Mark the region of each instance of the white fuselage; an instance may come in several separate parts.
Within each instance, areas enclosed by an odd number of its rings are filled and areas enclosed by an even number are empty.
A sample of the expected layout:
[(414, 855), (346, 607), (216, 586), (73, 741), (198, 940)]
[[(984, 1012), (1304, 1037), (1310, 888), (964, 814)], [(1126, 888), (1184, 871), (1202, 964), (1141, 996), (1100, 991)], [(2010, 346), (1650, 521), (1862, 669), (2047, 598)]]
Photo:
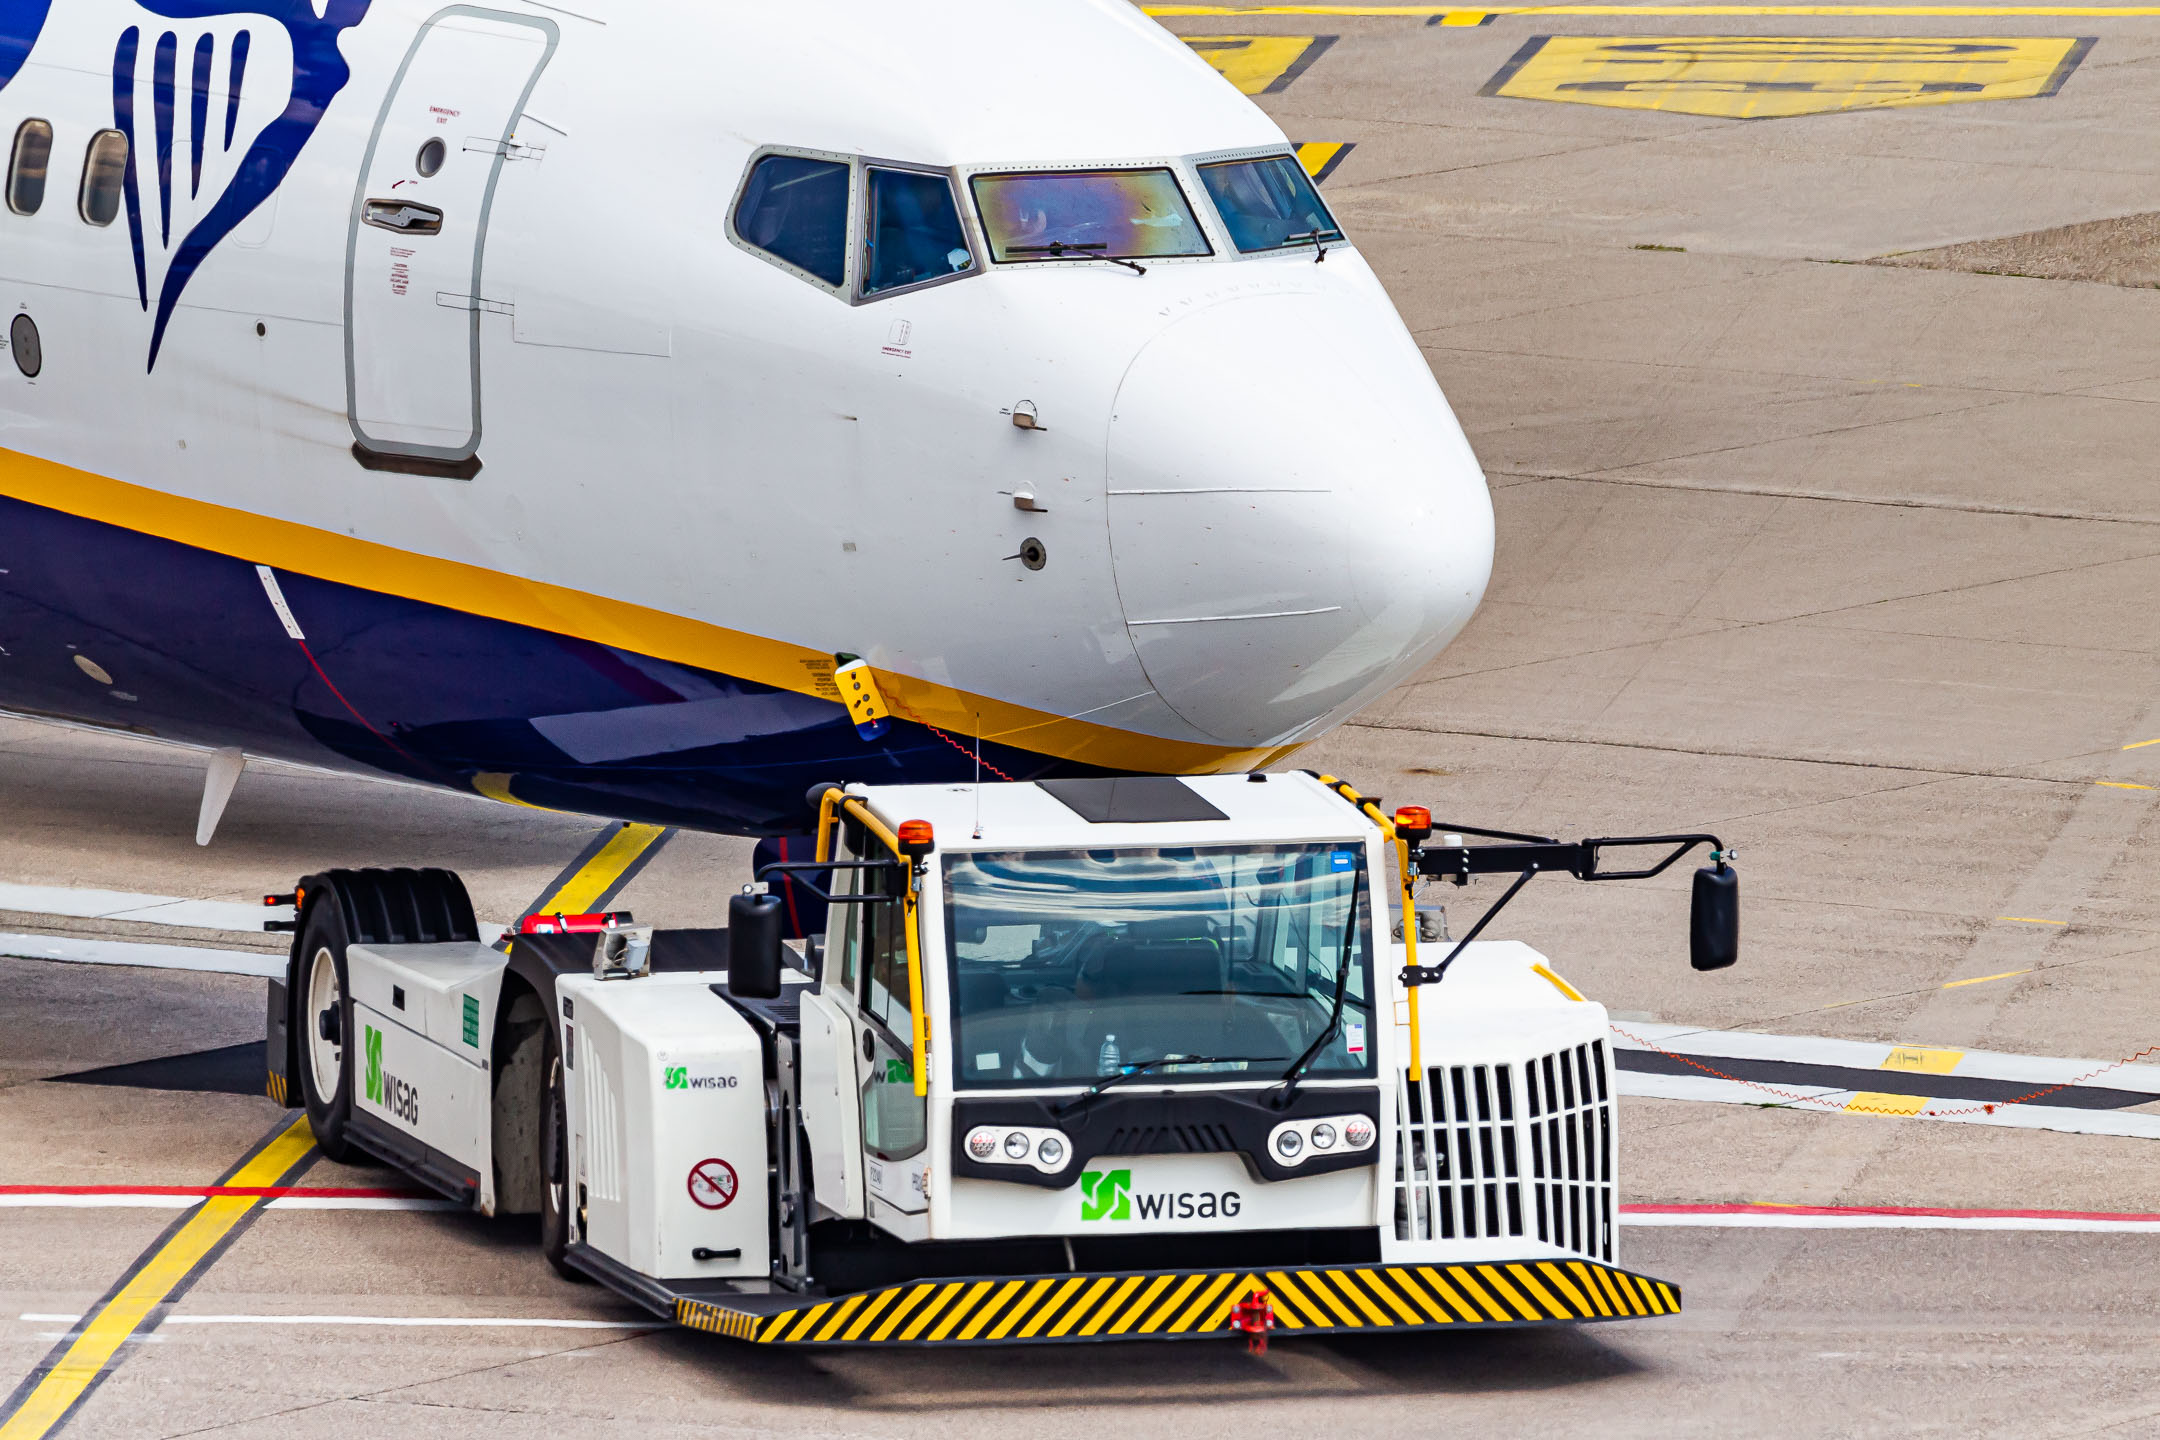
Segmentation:
[[(0, 299), (34, 321), (43, 363), (0, 378), (0, 707), (483, 789), (547, 803), (760, 830), (788, 824), (805, 779), (964, 774), (975, 735), (1000, 768), (1194, 771), (1258, 766), (1327, 730), (1424, 663), (1468, 622), (1490, 574), (1493, 518), (1481, 471), (1411, 338), (1353, 245), (1240, 255), (1196, 181), (1193, 160), (1284, 151), (1282, 132), (1176, 40), (1119, 3), (710, 5), (450, 6), (379, 0), (170, 20), (130, 0), (72, 0), (43, 17), (24, 66), (0, 87), (0, 126), (44, 118), (53, 130), (48, 193), (35, 215), (0, 212)], [(1167, 164), (1193, 201), (1214, 253), (1128, 268), (1102, 261), (978, 262), (966, 276), (886, 296), (834, 293), (740, 242), (729, 223), (750, 163), (773, 145), (850, 161), (887, 161), (948, 173), (977, 256), (987, 256), (967, 184), (979, 172)], [(132, 135), (129, 200), (104, 228), (78, 211), (86, 148), (119, 111)], [(900, 724), (881, 745), (858, 740), (833, 698), (834, 655), (867, 657)], [(361, 221), (377, 199), (440, 211), (441, 231), (407, 237)], [(423, 175), (415, 137), (445, 141), (439, 170)]]

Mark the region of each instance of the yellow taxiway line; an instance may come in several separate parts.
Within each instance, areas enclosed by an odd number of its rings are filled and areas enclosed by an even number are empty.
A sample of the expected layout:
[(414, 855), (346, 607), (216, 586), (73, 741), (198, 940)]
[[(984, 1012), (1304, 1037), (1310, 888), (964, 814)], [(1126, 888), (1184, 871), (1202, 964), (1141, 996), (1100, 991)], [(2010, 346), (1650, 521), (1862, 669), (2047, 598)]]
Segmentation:
[[(186, 1287), (261, 1209), (266, 1197), (221, 1195), (207, 1198), (146, 1253), (131, 1275), (83, 1321), (70, 1343), (18, 1397), (13, 1409), (0, 1420), (0, 1440), (41, 1440), (63, 1422), (112, 1365), (121, 1348), (158, 1309)], [(258, 1145), (220, 1184), (232, 1186), (272, 1186), (281, 1184), (314, 1158), (313, 1139), (303, 1114)]]

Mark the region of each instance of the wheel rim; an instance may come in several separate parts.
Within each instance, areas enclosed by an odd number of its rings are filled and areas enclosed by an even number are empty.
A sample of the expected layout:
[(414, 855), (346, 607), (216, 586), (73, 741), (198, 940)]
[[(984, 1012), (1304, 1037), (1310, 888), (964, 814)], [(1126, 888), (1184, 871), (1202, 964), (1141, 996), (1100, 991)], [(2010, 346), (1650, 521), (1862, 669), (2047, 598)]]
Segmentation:
[(565, 1213), (566, 1189), (564, 1142), (560, 1087), (562, 1062), (557, 1057), (551, 1066), (548, 1081), (548, 1101), (545, 1113), (543, 1143), (545, 1147), (544, 1174), (548, 1200), (553, 1216), (560, 1217)]
[(311, 968), (306, 1008), (302, 1018), (307, 1034), (312, 1074), (316, 1096), (326, 1103), (335, 1100), (342, 1078), (342, 1045), (322, 1038), (321, 1017), (326, 1010), (338, 1010), (342, 1038), (342, 996), (333, 955), (326, 946), (316, 952)]

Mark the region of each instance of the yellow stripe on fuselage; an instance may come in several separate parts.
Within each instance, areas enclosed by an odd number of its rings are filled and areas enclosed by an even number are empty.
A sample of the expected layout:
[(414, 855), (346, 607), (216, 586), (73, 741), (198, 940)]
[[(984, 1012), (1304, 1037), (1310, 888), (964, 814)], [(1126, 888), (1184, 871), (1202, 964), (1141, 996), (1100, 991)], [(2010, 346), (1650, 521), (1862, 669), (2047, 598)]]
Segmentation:
[[(830, 681), (831, 654), (607, 597), (124, 482), (0, 448), (0, 495), (255, 564), (559, 634), (839, 703)], [(1244, 749), (1159, 738), (1045, 712), (880, 669), (876, 678), (892, 710), (899, 716), (982, 738), (1058, 758), (1105, 768), (1173, 773), (1206, 773), (1265, 768), (1298, 747)]]

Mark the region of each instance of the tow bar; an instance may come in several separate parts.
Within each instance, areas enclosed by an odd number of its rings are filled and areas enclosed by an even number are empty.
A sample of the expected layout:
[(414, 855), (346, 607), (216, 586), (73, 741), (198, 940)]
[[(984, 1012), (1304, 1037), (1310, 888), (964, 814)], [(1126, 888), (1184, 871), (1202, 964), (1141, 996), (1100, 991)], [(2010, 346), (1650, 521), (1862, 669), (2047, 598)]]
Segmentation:
[(1249, 1354), (1265, 1354), (1267, 1350), (1267, 1333), (1276, 1326), (1271, 1297), (1266, 1289), (1258, 1289), (1251, 1292), (1231, 1310), (1230, 1327), (1247, 1335)]

